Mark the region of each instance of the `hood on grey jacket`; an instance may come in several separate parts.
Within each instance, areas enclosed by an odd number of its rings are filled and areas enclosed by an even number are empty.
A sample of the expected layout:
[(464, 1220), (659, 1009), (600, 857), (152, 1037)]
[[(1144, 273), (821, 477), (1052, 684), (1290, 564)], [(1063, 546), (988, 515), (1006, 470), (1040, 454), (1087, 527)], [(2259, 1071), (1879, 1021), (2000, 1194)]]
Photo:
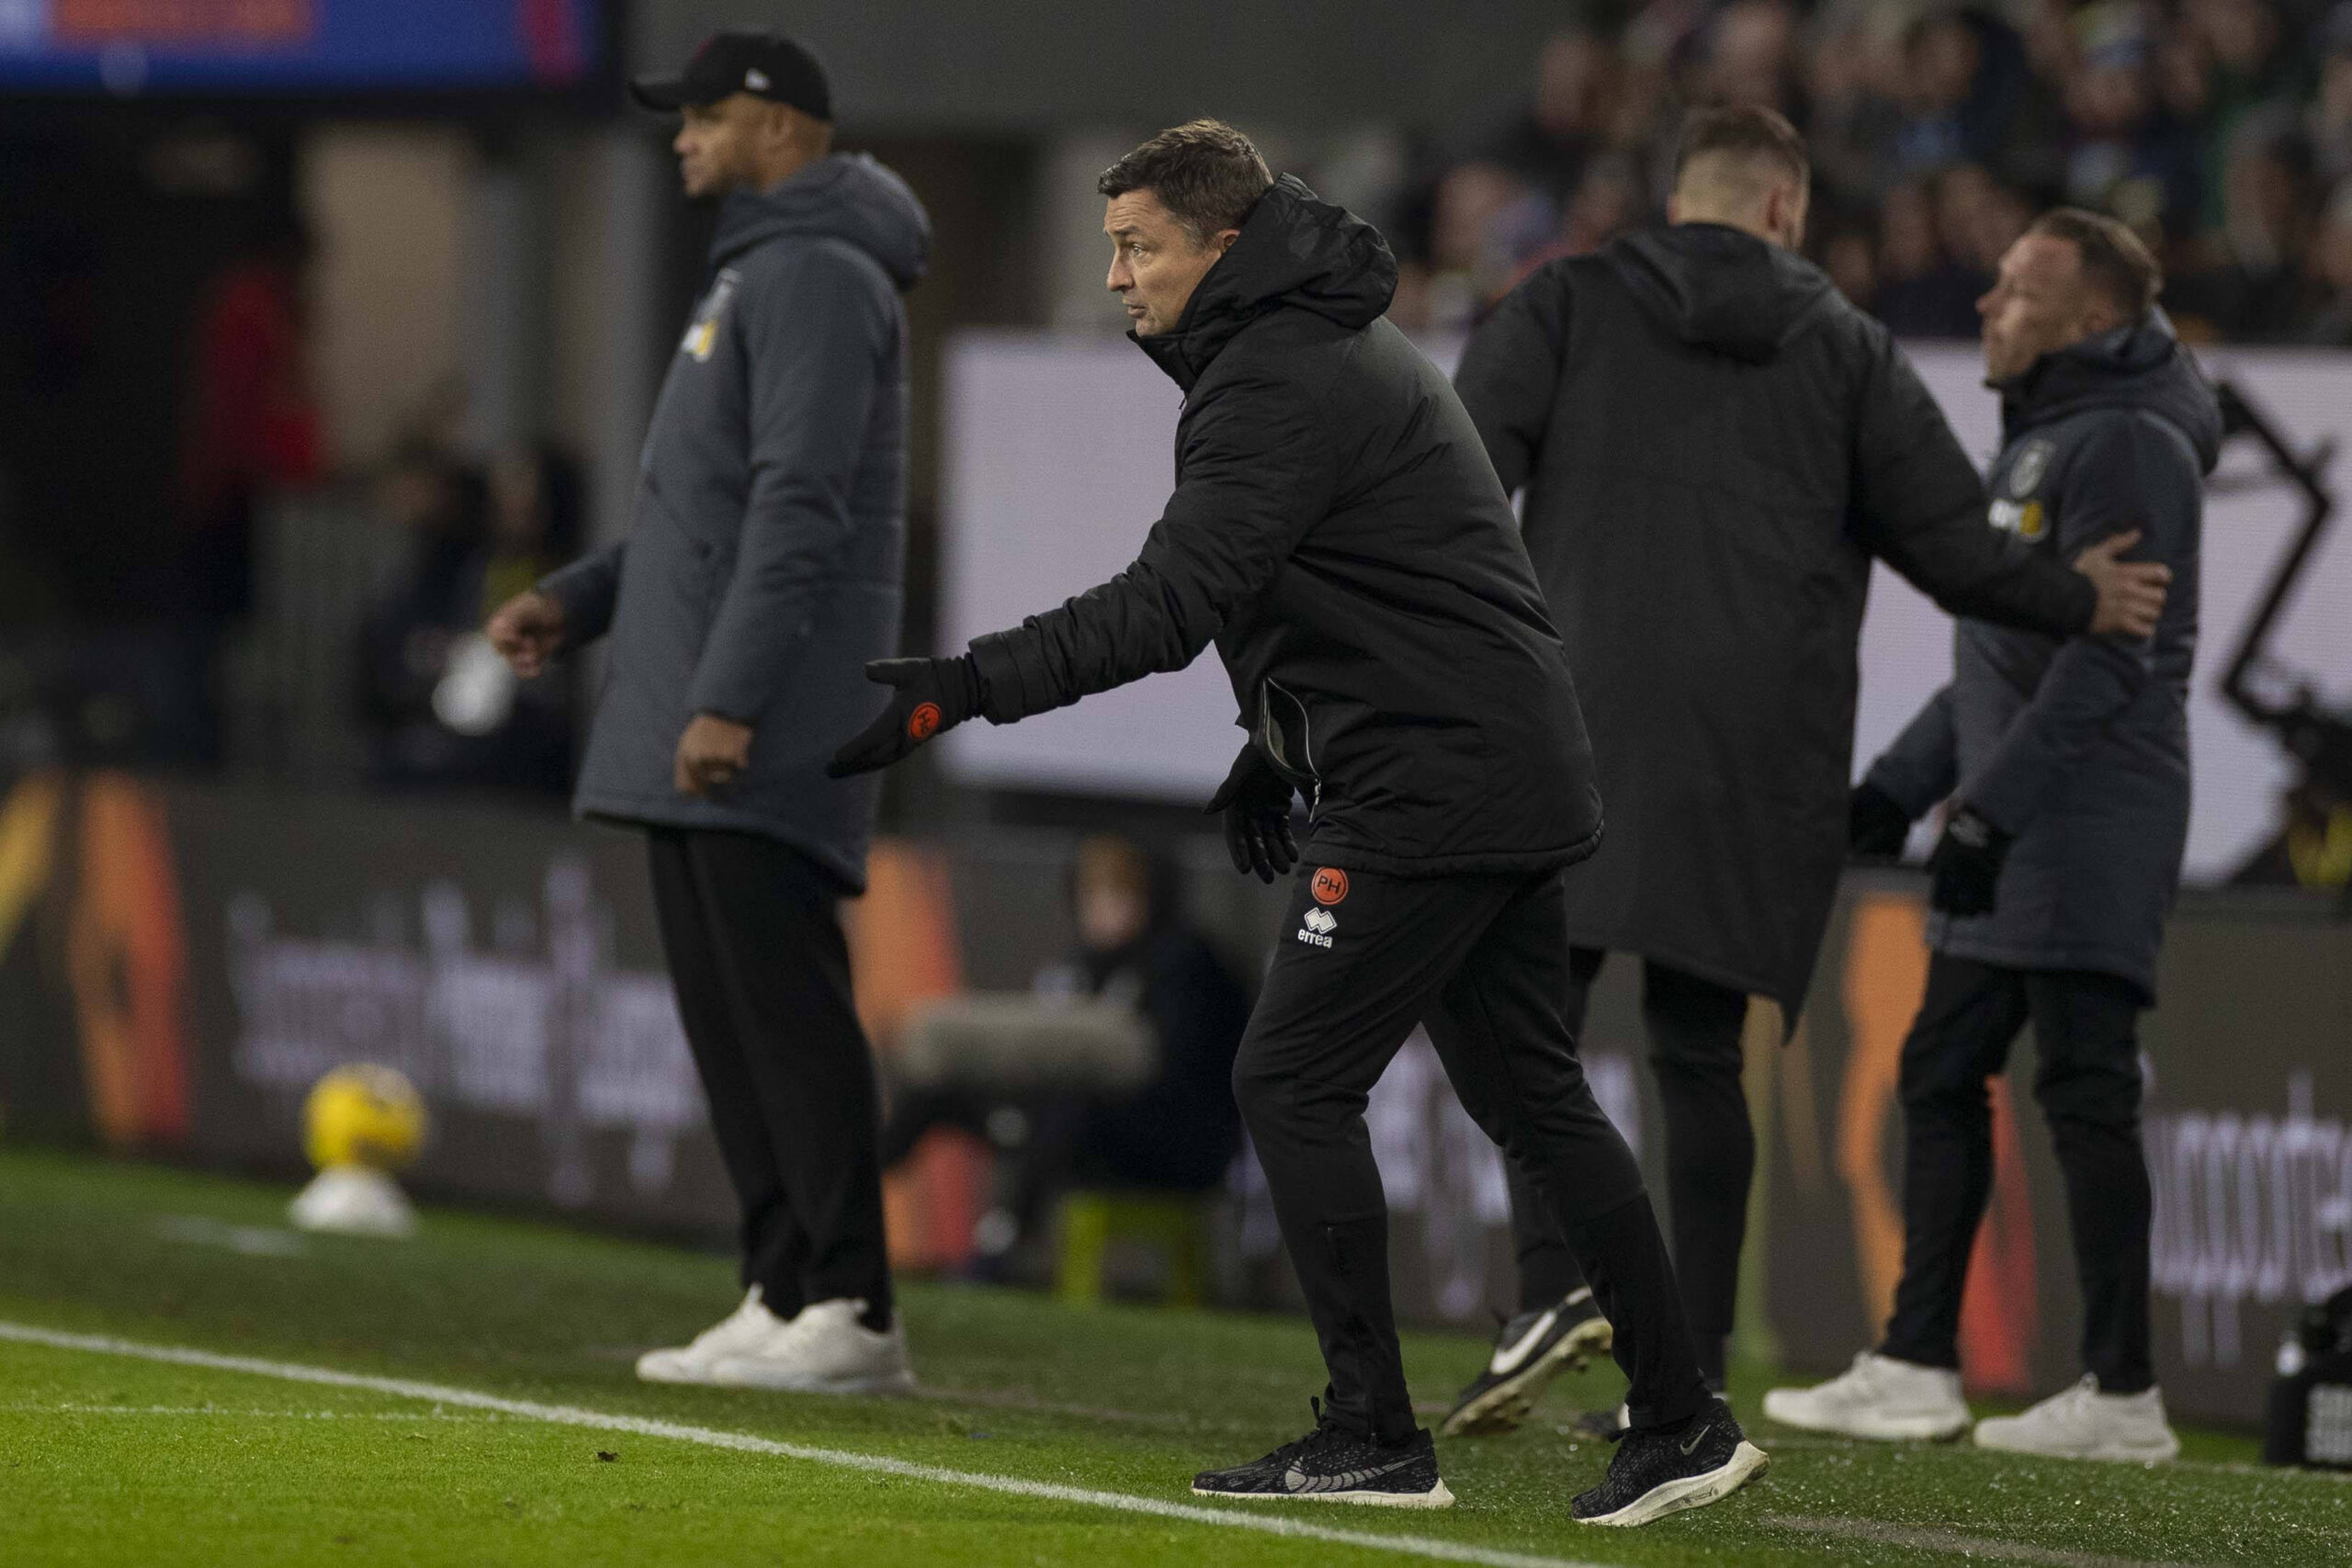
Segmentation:
[(928, 214), (902, 178), (866, 154), (835, 153), (815, 162), (765, 192), (738, 192), (726, 201), (711, 249), (711, 263), (720, 266), (760, 243), (780, 237), (835, 238), (855, 245), (876, 260), (903, 293), (927, 273), (932, 233)]
[(2218, 402), (2189, 352), (2179, 343), (2165, 312), (2153, 307), (2141, 320), (2042, 355), (2018, 378), (1987, 384), (2002, 395), (2004, 446), (2030, 429), (2098, 409), (2146, 410), (2179, 429), (2196, 454), (2202, 472), (2210, 475), (2218, 462), (2222, 429)]
[(1682, 343), (1754, 364), (1770, 363), (1809, 322), (1833, 286), (1825, 273), (1789, 252), (1739, 230), (1710, 223), (1686, 223), (1639, 232), (1610, 244), (1601, 254), (1638, 300)]

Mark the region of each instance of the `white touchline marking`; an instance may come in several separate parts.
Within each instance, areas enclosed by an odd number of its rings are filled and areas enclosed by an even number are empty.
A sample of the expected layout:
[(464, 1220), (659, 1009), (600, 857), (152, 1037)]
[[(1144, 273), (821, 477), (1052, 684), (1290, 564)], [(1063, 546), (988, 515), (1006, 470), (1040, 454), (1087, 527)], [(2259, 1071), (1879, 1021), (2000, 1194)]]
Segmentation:
[(1282, 1517), (1245, 1513), (1124, 1494), (917, 1463), (878, 1455), (784, 1442), (742, 1433), (560, 1405), (506, 1398), (463, 1388), (46, 1328), (0, 1320), (0, 1340), (254, 1375), (315, 1385), (362, 1390), (395, 1397), (481, 1410), (556, 1425), (645, 1436), (1041, 1500), (1095, 1506), (1205, 1525), (1496, 1568), (1606, 1568), (1594, 1562), (1521, 1553), (1429, 1538), (1378, 1534), (1319, 1526)]
[(352, 1420), (404, 1423), (429, 1423), (498, 1424), (511, 1418), (494, 1413), (459, 1414), (441, 1411), (417, 1412), (309, 1410), (257, 1408), (233, 1408), (213, 1405), (128, 1405), (74, 1403), (14, 1402), (0, 1404), (0, 1413), (47, 1415), (85, 1415), (276, 1419), (316, 1421)]

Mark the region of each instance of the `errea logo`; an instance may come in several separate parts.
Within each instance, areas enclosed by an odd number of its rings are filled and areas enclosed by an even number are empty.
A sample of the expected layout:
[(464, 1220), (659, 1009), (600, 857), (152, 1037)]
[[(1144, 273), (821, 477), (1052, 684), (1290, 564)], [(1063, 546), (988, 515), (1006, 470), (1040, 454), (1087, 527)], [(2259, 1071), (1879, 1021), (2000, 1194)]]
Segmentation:
[(1306, 911), (1302, 919), (1302, 929), (1294, 934), (1296, 942), (1327, 949), (1333, 947), (1332, 934), (1338, 924), (1337, 918), (1325, 908), (1314, 908)]

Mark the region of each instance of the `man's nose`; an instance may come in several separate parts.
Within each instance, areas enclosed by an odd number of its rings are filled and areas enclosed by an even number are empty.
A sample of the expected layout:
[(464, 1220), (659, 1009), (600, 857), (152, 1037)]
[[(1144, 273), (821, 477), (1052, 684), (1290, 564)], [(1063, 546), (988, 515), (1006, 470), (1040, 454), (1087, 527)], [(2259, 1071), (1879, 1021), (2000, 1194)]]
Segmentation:
[(681, 156), (685, 155), (690, 151), (691, 140), (689, 128), (682, 126), (673, 141), (673, 152)]
[(1124, 291), (1133, 285), (1132, 276), (1122, 259), (1114, 259), (1110, 267), (1106, 279), (1106, 287), (1113, 291)]

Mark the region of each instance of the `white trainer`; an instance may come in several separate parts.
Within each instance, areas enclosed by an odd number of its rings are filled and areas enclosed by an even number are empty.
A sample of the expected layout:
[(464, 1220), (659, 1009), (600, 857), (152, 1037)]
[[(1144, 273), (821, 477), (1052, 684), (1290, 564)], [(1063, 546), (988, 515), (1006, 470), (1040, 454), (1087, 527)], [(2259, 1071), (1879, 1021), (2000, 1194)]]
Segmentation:
[(911, 1392), (914, 1380), (900, 1325), (895, 1319), (887, 1330), (873, 1331), (858, 1321), (868, 1304), (864, 1300), (841, 1298), (812, 1303), (780, 1331), (718, 1359), (711, 1368), (708, 1381), (726, 1386), (849, 1394)]
[(653, 1349), (639, 1356), (635, 1367), (640, 1380), (666, 1383), (709, 1383), (712, 1366), (723, 1357), (765, 1341), (787, 1326), (787, 1320), (779, 1317), (763, 1305), (762, 1287), (753, 1284), (736, 1311), (684, 1346)]
[(1876, 1440), (1932, 1440), (1954, 1438), (1967, 1429), (1971, 1419), (1957, 1371), (1918, 1365), (1867, 1351), (1858, 1354), (1848, 1371), (1824, 1383), (1807, 1388), (1781, 1388), (1767, 1392), (1762, 1407), (1767, 1419), (1797, 1428)]
[(2077, 1384), (2010, 1417), (1989, 1417), (1977, 1424), (1973, 1439), (1980, 1448), (2050, 1457), (2149, 1463), (2167, 1462), (2178, 1455), (2180, 1444), (2167, 1422), (2159, 1389), (2154, 1387), (2133, 1395), (2100, 1393), (2094, 1376), (2086, 1374)]

